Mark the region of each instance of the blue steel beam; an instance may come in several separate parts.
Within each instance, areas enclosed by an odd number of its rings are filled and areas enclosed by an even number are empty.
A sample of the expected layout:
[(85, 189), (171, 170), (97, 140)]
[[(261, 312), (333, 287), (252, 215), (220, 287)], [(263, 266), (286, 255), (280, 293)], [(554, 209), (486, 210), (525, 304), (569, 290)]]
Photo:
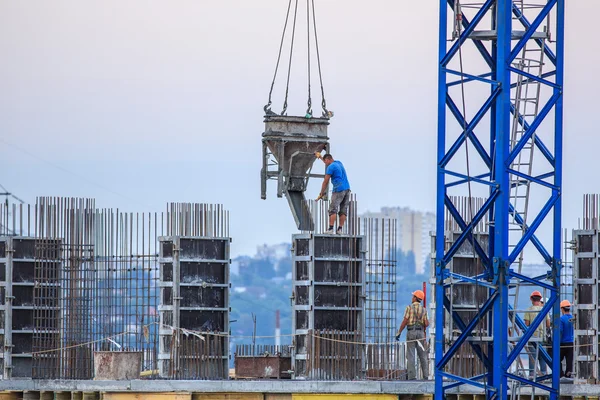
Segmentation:
[[(552, 63), (553, 65), (557, 65), (557, 58), (556, 56), (545, 42), (541, 39), (536, 39), (535, 41), (539, 47), (543, 49), (545, 54)], [(531, 24), (523, 14), (519, 8), (513, 3), (513, 14), (518, 18), (519, 22), (523, 25), (525, 29), (531, 29)]]
[(474, 243), (476, 252), (478, 256), (482, 261), (483, 265), (489, 265), (489, 259), (485, 251), (481, 246), (478, 240), (475, 240), (472, 236), (472, 232), (468, 228), (466, 223), (448, 196), (445, 196), (445, 205), (452, 216), (459, 226), (460, 230), (467, 231), (469, 235), (468, 238), (470, 242)]
[[(494, 67), (494, 60), (482, 42), (478, 40), (473, 40), (473, 42), (482, 57), (491, 69)], [(468, 29), (471, 24), (467, 18), (463, 14), (462, 21), (462, 25), (465, 30)], [(453, 0), (447, 0), (447, 4), (449, 5), (450, 9), (454, 9), (455, 1)], [(444, 32), (440, 31), (440, 35), (444, 34), (444, 40), (447, 40)], [(441, 0), (441, 4), (440, 9), (445, 7), (442, 0)], [(447, 21), (445, 21), (443, 25), (447, 27)], [(444, 45), (444, 58), (446, 53), (445, 52), (446, 47)], [(445, 9), (444, 13), (447, 17), (447, 12)], [(440, 10), (440, 16), (442, 16), (442, 12)], [(445, 66), (445, 64), (442, 65)]]
[(454, 43), (440, 64), (447, 66), (454, 56), (458, 53), (459, 49), (462, 45), (469, 37), (488, 11), (495, 0), (486, 0), (486, 2), (482, 5), (480, 9), (474, 17), (472, 21), (465, 24), (465, 28), (462, 32), (459, 38)]
[(530, 242), (531, 238), (536, 231), (549, 213), (553, 209), (555, 204), (559, 201), (560, 197), (557, 195), (552, 195), (542, 209), (535, 218), (532, 223), (524, 233), (521, 239), (517, 243), (508, 257), (509, 263), (510, 264), (514, 263), (518, 256), (522, 252), (526, 245), (526, 244)]
[(531, 38), (534, 33), (541, 23), (545, 20), (552, 9), (553, 9), (557, 2), (557, 0), (548, 0), (547, 4), (543, 8), (535, 19), (526, 30), (524, 35), (518, 42), (512, 50), (508, 59), (509, 63), (513, 61)]
[[(495, 388), (487, 386), (486, 384), (477, 382), (479, 379), (476, 380), (472, 378), (464, 378), (457, 375), (452, 374), (444, 372), (441, 372), (442, 375), (447, 378), (460, 382), (460, 385), (470, 385), (473, 386), (488, 390), (488, 391), (495, 392)], [(460, 386), (456, 384), (452, 384), (444, 387), (445, 391), (451, 387)]]
[(527, 143), (528, 143), (532, 136), (550, 112), (555, 106), (557, 102), (562, 95), (555, 93), (544, 106), (537, 116), (531, 124), (517, 144), (513, 149), (509, 157), (505, 161), (506, 165), (511, 165)]
[[(562, 177), (563, 137), (563, 98), (562, 93), (564, 81), (564, 60), (565, 28), (564, 24), (565, 6), (565, 0), (558, 0), (556, 10), (557, 19), (556, 40), (556, 83), (560, 85), (560, 89), (554, 88), (554, 94), (561, 94), (556, 104), (554, 130), (554, 153), (557, 161), (555, 167), (555, 184), (558, 188), (562, 188)], [(561, 239), (562, 202), (558, 201), (553, 214), (553, 253), (552, 276), (554, 285), (557, 289), (557, 293), (560, 293), (560, 280), (562, 264), (561, 259), (562, 244)], [(554, 327), (553, 332), (552, 377), (552, 386), (555, 391), (551, 395), (550, 400), (558, 400), (560, 362), (559, 349), (560, 342), (559, 337), (559, 324), (557, 323), (560, 316), (559, 300), (555, 300), (553, 308)], [(561, 195), (561, 189), (553, 191), (553, 194)]]
[[(466, 330), (466, 325), (460, 316), (456, 311), (451, 311), (450, 300), (444, 295), (443, 302), (444, 306), (441, 308), (444, 309), (445, 308), (451, 315), (455, 323), (462, 333)], [(469, 342), (475, 353), (478, 357), (488, 369), (492, 367), (491, 361), (483, 352), (479, 343)], [(442, 369), (436, 368), (436, 372)], [(437, 358), (436, 360), (436, 366), (437, 364)]]
[[(521, 316), (517, 314), (514, 317), (514, 321), (521, 331), (525, 331), (530, 328), (525, 324), (525, 323)], [(551, 364), (552, 361), (549, 354), (548, 353), (543, 347), (544, 346), (539, 346), (539, 353), (542, 357), (546, 363)], [(514, 314), (513, 308), (509, 304), (509, 315), (512, 321), (512, 314)]]
[[(488, 374), (486, 373), (478, 375), (469, 378), (470, 381), (478, 381), (488, 377)], [(448, 384), (444, 386), (444, 389), (447, 390), (460, 386), (461, 386), (465, 383), (461, 382), (457, 382), (459, 383), (454, 383)]]
[[(442, 260), (444, 265), (447, 265), (451, 260), (454, 255), (460, 248), (463, 245), (467, 238), (470, 238), (475, 228), (486, 214), (488, 213), (493, 202), (500, 196), (501, 192), (497, 190), (493, 190), (491, 195), (473, 217), (473, 218), (458, 237), (444, 256)], [(458, 221), (458, 216), (453, 214), (454, 219)], [(454, 211), (450, 209), (449, 211)]]
[(469, 323), (447, 351), (443, 358), (436, 364), (436, 368), (443, 369), (452, 357), (458, 350), (468, 337), (472, 335), (472, 331), (488, 312), (492, 305), (494, 300), (495, 300), (495, 296), (489, 297), (481, 308)]
[(449, 109), (454, 116), (461, 127), (467, 126), (466, 132), (463, 132), (447, 153), (445, 158), (441, 160), (440, 165), (445, 166), (464, 142), (467, 136), (469, 137), (475, 148), (487, 166), (490, 167), (492, 162), (489, 155), (477, 137), (471, 134), (477, 125), (478, 124), (494, 102), (498, 92), (494, 91), (476, 114), (471, 122), (472, 123), (466, 123), (460, 111), (450, 96), (447, 96), (447, 104)]
[[(545, 247), (537, 237), (534, 234), (531, 238), (531, 242), (542, 256), (547, 264), (551, 265), (552, 261), (552, 257)], [(519, 213), (514, 214), (516, 222), (522, 227), (523, 227), (524, 222), (522, 217)], [(509, 204), (509, 213), (514, 213), (515, 211), (513, 204)], [(526, 225), (526, 230), (528, 228)]]

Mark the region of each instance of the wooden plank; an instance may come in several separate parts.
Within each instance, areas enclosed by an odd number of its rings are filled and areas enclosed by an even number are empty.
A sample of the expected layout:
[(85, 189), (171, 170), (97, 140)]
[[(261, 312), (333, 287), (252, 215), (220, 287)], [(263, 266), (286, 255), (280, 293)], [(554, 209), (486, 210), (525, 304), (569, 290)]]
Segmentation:
[(292, 400), (319, 400), (328, 399), (332, 400), (343, 399), (353, 399), (360, 400), (358, 399), (381, 400), (398, 400), (398, 395), (384, 394), (292, 394)]
[(18, 400), (22, 399), (22, 395), (21, 392), (2, 392), (4, 393), (0, 393), (0, 400)]
[(264, 395), (261, 393), (194, 393), (191, 400), (264, 400)]
[(191, 400), (192, 398), (191, 393), (103, 393), (103, 400)]
[(40, 399), (43, 400), (52, 400), (54, 399), (54, 395), (53, 392), (44, 391), (40, 393)]
[(292, 394), (265, 394), (265, 399), (263, 400), (292, 400)]

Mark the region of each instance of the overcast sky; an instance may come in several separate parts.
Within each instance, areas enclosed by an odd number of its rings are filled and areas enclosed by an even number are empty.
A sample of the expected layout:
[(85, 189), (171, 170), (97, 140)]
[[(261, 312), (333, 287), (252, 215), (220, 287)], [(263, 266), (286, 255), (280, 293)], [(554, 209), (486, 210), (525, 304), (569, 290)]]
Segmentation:
[[(161, 1), (137, 0), (55, 0), (39, 2), (1, 0), (0, 9), (0, 183), (30, 203), (39, 195), (95, 197), (99, 206), (135, 211), (162, 211), (167, 201), (222, 203), (230, 210), (234, 254), (253, 254), (257, 244), (289, 241), (295, 227), (285, 199), (276, 199), (274, 186), (270, 186), (268, 200), (260, 200), (261, 134), (263, 130), (263, 112), (273, 72), (287, 0), (183, 0)], [(317, 17), (327, 103), (336, 114), (330, 126), (332, 155), (344, 162), (362, 211), (388, 206), (407, 206), (420, 210), (434, 211), (435, 191), (438, 2), (434, 0), (407, 1), (375, 0), (317, 0)], [(600, 3), (596, 0), (569, 0), (566, 43), (564, 227), (575, 227), (581, 212), (582, 193), (600, 192), (596, 162), (600, 146), (600, 83), (597, 78), (600, 54), (596, 31)], [(299, 71), (290, 95), (290, 114), (304, 114), (306, 98), (303, 76)], [(283, 87), (280, 80), (275, 89), (275, 111), (281, 108)], [(302, 53), (298, 53), (297, 71), (304, 69)], [(319, 188), (313, 184), (308, 197), (315, 197)]]

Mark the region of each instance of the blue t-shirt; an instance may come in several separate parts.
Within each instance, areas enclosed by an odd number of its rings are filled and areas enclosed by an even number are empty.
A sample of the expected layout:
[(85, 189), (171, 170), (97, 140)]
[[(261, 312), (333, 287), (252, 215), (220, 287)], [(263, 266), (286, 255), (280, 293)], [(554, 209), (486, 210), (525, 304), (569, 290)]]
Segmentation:
[(560, 343), (574, 343), (574, 330), (572, 320), (573, 316), (570, 314), (563, 314), (560, 318)]
[(326, 174), (331, 176), (331, 180), (333, 185), (333, 192), (339, 192), (351, 189), (350, 187), (343, 164), (339, 161), (335, 161), (326, 168)]

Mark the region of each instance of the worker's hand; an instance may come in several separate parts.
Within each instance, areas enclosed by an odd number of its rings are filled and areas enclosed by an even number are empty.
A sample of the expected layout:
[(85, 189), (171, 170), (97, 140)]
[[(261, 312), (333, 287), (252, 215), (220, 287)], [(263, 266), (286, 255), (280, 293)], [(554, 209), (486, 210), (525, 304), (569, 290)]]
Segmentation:
[(400, 341), (400, 334), (397, 334), (395, 337), (396, 341)]
[(316, 201), (318, 201), (324, 197), (324, 194), (322, 193), (320, 193), (316, 199)]
[(316, 158), (321, 159), (322, 157), (320, 152), (315, 152), (314, 154)]

